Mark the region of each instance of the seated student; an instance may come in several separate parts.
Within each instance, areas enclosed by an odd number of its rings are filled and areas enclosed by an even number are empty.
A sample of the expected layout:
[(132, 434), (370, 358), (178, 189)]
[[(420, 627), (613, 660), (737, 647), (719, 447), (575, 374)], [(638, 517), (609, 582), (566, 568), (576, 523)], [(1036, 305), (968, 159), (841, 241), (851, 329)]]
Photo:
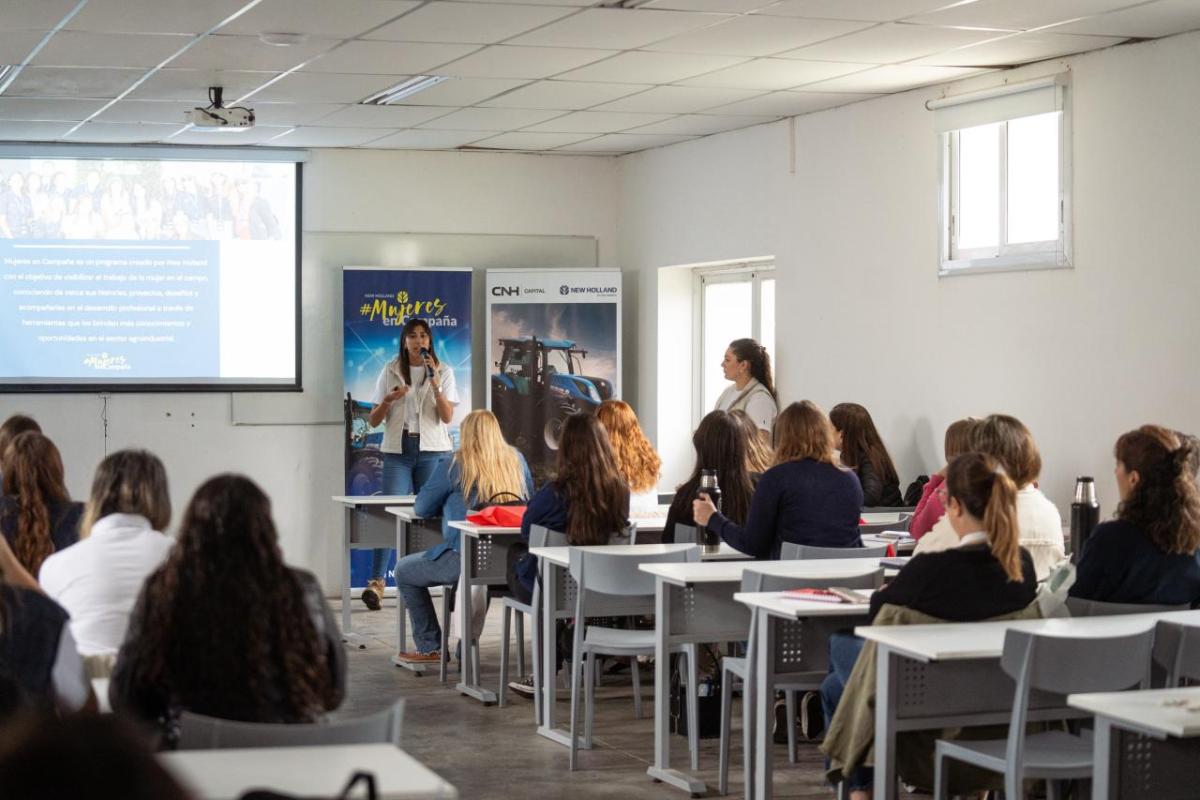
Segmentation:
[[(902, 621), (891, 616), (898, 608), (918, 613), (920, 622), (960, 622), (977, 621), (1022, 612), (1036, 599), (1037, 581), (1031, 556), (1019, 545), (1017, 527), (1017, 487), (994, 458), (978, 453), (967, 453), (956, 457), (949, 463), (942, 493), (946, 517), (959, 542), (953, 548), (913, 558), (888, 585), (871, 596), (869, 623), (874, 623), (886, 606), (894, 625)], [(821, 750), (833, 759), (837, 768), (834, 775), (848, 781), (851, 799), (867, 798), (873, 781), (872, 769), (862, 766), (862, 753), (847, 752), (847, 743), (855, 737), (848, 732), (874, 697), (855, 694), (874, 691), (874, 681), (851, 682), (849, 678), (865, 642), (851, 634), (835, 634), (830, 641), (830, 671), (820, 689), (829, 732)]]
[(44, 595), (34, 579), (18, 560), (5, 539), (0, 536), (0, 719), (23, 708), (38, 707), (70, 712), (86, 708), (94, 711), (96, 703), (70, 631), (66, 611)]
[(892, 460), (867, 409), (857, 403), (842, 403), (833, 407), (829, 416), (835, 430), (836, 438), (835, 449), (839, 450), (842, 463), (853, 470), (861, 482), (865, 507), (902, 506), (903, 500), (899, 486), (899, 479)]
[(858, 526), (863, 493), (858, 480), (850, 470), (836, 465), (833, 452), (833, 429), (824, 413), (811, 401), (788, 405), (775, 422), (776, 465), (765, 473), (757, 485), (745, 525), (740, 525), (717, 511), (706, 495), (693, 501), (693, 515), (698, 525), (705, 526), (739, 551), (761, 559), (779, 558), (782, 541), (824, 547), (862, 547)]
[(135, 606), (111, 677), (110, 696), (114, 710), (157, 724), (170, 745), (175, 734), (175, 713), (185, 710), (232, 720), (275, 723), (310, 722), (341, 704), (345, 690), (345, 657), (338, 627), (314, 575), (284, 565), (266, 494), (247, 477), (224, 473), (208, 480), (196, 491), (184, 514), (176, 544), (163, 566), (149, 576)]
[(1190, 461), (1194, 458), (1193, 445), (1182, 444), (1176, 435), (1164, 427), (1147, 425), (1121, 435), (1115, 444), (1116, 478), (1120, 500), (1115, 519), (1100, 523), (1083, 546), (1077, 565), (1076, 581), (1069, 591), (1070, 596), (1105, 602), (1196, 606), (1200, 599), (1200, 498)]
[(35, 420), (28, 416), (20, 414), (9, 416), (0, 426), (0, 456), (1, 458), (8, 445), (17, 435), (27, 432), (42, 433), (42, 429)]
[(164, 562), (173, 542), (161, 532), (170, 524), (171, 508), (165, 467), (155, 455), (143, 450), (121, 450), (106, 457), (97, 469), (81, 527), (81, 539), (77, 544), (53, 554), (43, 562), (38, 577), (43, 589), (71, 615), (71, 630), (81, 655), (88, 657), (92, 677), (104, 677), (125, 636), (130, 613), (146, 578)]
[(65, 486), (63, 464), (58, 450), (50, 440), (40, 433), (24, 432), (13, 438), (0, 458), (0, 470), (3, 474), (3, 495), (0, 499), (0, 529), (23, 566), (35, 576), (46, 557), (75, 543), (78, 539), (79, 524), (83, 509), (82, 503), (72, 502)]
[(449, 522), (466, 519), (468, 508), (479, 508), (493, 502), (508, 502), (529, 497), (532, 492), (532, 479), (524, 457), (504, 440), (496, 417), (488, 410), (478, 409), (469, 413), (461, 423), (461, 448), (451, 457), (440, 461), (415, 497), (414, 514), (424, 518), (441, 517), (444, 541), (433, 548), (406, 556), (397, 562), (394, 573), (397, 589), (403, 597), (411, 619), (417, 652), (400, 653), (399, 657), (408, 661), (433, 662), (440, 658), (441, 629), (427, 587), (457, 583), (460, 572), (460, 533)]
[(674, 543), (676, 524), (695, 526), (696, 522), (693, 516), (693, 501), (697, 498), (702, 470), (715, 470), (721, 491), (722, 511), (726, 518), (738, 524), (745, 524), (754, 492), (754, 484), (748, 468), (747, 444), (751, 439), (758, 440), (757, 425), (751, 433), (738, 426), (732, 412), (712, 411), (703, 418), (693, 435), (692, 441), (696, 456), (693, 470), (689, 478), (677, 487), (675, 495), (669, 509), (662, 538), (663, 543)]
[(774, 452), (767, 439), (747, 413), (741, 409), (735, 409), (729, 413), (744, 435), (746, 443), (747, 457), (747, 467), (753, 480), (757, 481), (774, 463)]
[(661, 459), (641, 429), (636, 414), (627, 402), (611, 399), (603, 402), (596, 410), (596, 416), (607, 432), (617, 467), (629, 488), (631, 513), (655, 511), (659, 506), (657, 490)]
[[(929, 481), (922, 487), (922, 495), (915, 509), (908, 531), (909, 535), (918, 540), (931, 530), (936, 522), (944, 515), (945, 510), (937, 490), (944, 484), (946, 467), (944, 466), (931, 476)], [(973, 418), (965, 418), (954, 422), (947, 428), (944, 440), (944, 452), (947, 465), (956, 456), (970, 451), (970, 440), (973, 426), (979, 421)]]
[[(996, 459), (1019, 488), (1017, 498), (1017, 514), (1020, 543), (1032, 556), (1039, 580), (1045, 579), (1055, 567), (1065, 559), (1065, 542), (1062, 529), (1062, 518), (1058, 510), (1036, 485), (1042, 466), (1040, 454), (1028, 428), (1013, 416), (992, 414), (972, 428), (970, 450), (987, 454)], [(955, 546), (957, 539), (944, 516), (917, 544), (915, 555)]]

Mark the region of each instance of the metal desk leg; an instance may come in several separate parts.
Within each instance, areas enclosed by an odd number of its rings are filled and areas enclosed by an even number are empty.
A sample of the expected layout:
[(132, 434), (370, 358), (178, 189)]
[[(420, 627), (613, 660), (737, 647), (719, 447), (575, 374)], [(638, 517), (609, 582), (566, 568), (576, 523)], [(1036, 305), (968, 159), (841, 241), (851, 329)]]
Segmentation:
[(473, 656), (473, 616), (472, 601), (470, 589), (473, 583), (479, 538), (467, 536), (462, 536), (463, 545), (457, 601), (460, 618), (460, 647), (461, 681), (456, 687), (459, 692), (487, 704), (495, 703), (498, 699), (495, 693), (480, 686), (476, 660)]
[(366, 645), (362, 637), (352, 631), (351, 610), (351, 558), (353, 537), (353, 528), (355, 519), (354, 508), (350, 506), (344, 506), (344, 512), (342, 552), (343, 558), (342, 615), (342, 641), (360, 649), (365, 649)]
[(895, 800), (897, 792), (896, 757), (896, 719), (895, 704), (898, 694), (899, 656), (883, 645), (877, 645), (877, 672), (874, 759), (874, 800)]
[[(534, 656), (542, 658), (541, 680), (542, 702), (542, 715), (537, 734), (566, 747), (570, 747), (570, 735), (568, 731), (558, 728), (555, 721), (555, 707), (557, 695), (556, 662), (556, 649), (557, 645), (556, 624), (559, 612), (565, 610), (558, 605), (565, 583), (569, 578), (567, 568), (540, 560), (541, 580), (540, 600), (543, 627), (539, 639), (541, 653)], [(591, 743), (581, 738), (577, 743), (577, 749), (591, 749)]]
[[(660, 579), (656, 583), (656, 610), (655, 691), (654, 702), (655, 724), (655, 762), (646, 773), (653, 778), (695, 795), (705, 794), (707, 788), (703, 782), (684, 772), (670, 768), (669, 694), (670, 686), (671, 587)], [(698, 720), (689, 720), (689, 724), (698, 724)]]
[(1093, 739), (1094, 747), (1092, 796), (1093, 800), (1114, 800), (1116, 796), (1112, 782), (1113, 775), (1111, 759), (1112, 755), (1113, 733), (1111, 721), (1102, 715), (1096, 715)]
[[(746, 665), (746, 676), (743, 682), (742, 700), (743, 708), (743, 726), (744, 730), (742, 740), (744, 744), (743, 767), (744, 800), (754, 800), (755, 782), (753, 778), (754, 770), (757, 766), (757, 749), (755, 745), (755, 718), (754, 699), (756, 687), (756, 663), (755, 659), (757, 647), (752, 645), (747, 648), (745, 653)], [(756, 630), (758, 617), (764, 613), (751, 608), (751, 629)]]
[[(754, 797), (758, 800), (770, 800), (773, 792), (773, 740), (770, 722), (773, 718), (774, 692), (766, 688), (773, 686), (776, 642), (774, 621), (770, 614), (761, 611), (755, 614), (757, 626), (753, 650), (755, 662), (753, 666), (754, 684), (753, 700), (755, 709), (754, 719)], [(749, 698), (744, 698), (744, 702), (750, 702)]]

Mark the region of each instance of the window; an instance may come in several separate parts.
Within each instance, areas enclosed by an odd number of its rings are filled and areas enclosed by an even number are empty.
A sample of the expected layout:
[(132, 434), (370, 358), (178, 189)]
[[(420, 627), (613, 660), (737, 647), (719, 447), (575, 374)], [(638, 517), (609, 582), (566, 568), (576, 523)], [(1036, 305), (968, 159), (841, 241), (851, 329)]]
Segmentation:
[(941, 241), (940, 275), (999, 269), (1021, 269), (1070, 266), (1069, 115), (1065, 107), (1066, 87), (1049, 79), (962, 98), (931, 103), (941, 137), (940, 237)]
[(750, 264), (740, 264), (697, 270), (697, 295), (699, 307), (698, 345), (693, 349), (698, 362), (694, 371), (698, 384), (693, 394), (698, 402), (694, 416), (695, 422), (713, 408), (719, 395), (729, 384), (724, 378), (720, 366), (729, 343), (738, 338), (754, 338), (766, 347), (771, 357), (775, 358), (775, 280), (772, 261)]

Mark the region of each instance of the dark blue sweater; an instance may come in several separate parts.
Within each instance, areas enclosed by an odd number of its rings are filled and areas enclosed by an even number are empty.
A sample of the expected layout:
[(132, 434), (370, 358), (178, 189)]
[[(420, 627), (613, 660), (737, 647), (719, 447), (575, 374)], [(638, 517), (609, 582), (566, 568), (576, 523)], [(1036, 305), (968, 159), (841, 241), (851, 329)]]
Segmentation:
[(862, 547), (858, 526), (864, 493), (854, 472), (809, 459), (780, 464), (765, 472), (757, 485), (745, 526), (739, 526), (717, 513), (710, 519), (707, 527), (736, 549), (758, 558), (778, 559), (782, 542), (824, 547)]
[[(522, 540), (528, 544), (531, 525), (540, 525), (552, 531), (566, 532), (567, 526), (568, 503), (557, 491), (554, 485), (551, 481), (531, 497), (522, 521), (521, 532)], [(532, 591), (537, 574), (537, 559), (528, 553), (517, 566), (516, 571), (518, 578), (525, 587)]]
[(1200, 561), (1197, 554), (1169, 554), (1163, 551), (1134, 524), (1119, 519), (1099, 524), (1083, 547), (1077, 566), (1076, 580), (1069, 593), (1073, 597), (1104, 602), (1137, 604), (1196, 605), (1200, 602)]

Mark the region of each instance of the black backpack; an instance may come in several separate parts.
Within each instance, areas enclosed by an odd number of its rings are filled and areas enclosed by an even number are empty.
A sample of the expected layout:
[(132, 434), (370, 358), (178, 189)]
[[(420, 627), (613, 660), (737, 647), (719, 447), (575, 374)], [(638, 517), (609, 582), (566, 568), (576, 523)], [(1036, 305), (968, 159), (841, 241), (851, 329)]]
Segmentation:
[(930, 480), (929, 476), (925, 475), (919, 475), (913, 482), (908, 485), (903, 497), (903, 505), (910, 507), (915, 507), (919, 502), (922, 496), (924, 487)]

